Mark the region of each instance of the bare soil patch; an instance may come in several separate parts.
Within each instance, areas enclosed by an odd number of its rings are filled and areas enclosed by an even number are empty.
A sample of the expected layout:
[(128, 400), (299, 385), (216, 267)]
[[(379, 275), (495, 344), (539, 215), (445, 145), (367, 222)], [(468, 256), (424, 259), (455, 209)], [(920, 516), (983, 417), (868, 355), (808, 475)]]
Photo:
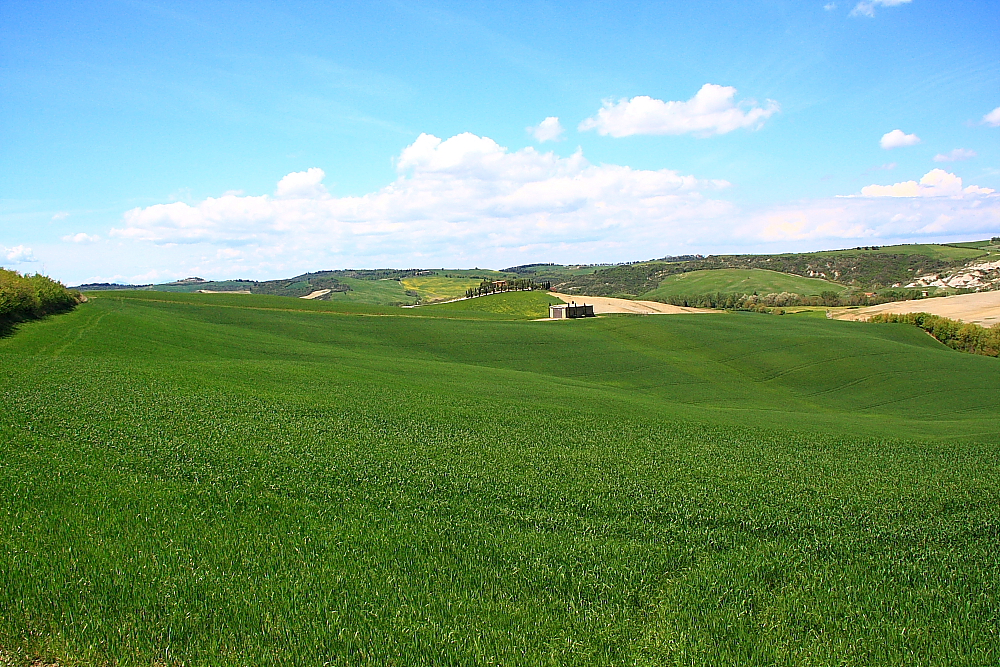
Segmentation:
[(304, 299), (310, 300), (318, 298), (330, 293), (333, 290), (329, 289), (322, 289), (311, 292), (310, 294), (299, 297), (299, 298)]
[(989, 327), (1000, 323), (1000, 291), (991, 291), (968, 294), (887, 303), (854, 310), (841, 311), (832, 315), (832, 319), (866, 321), (873, 315), (881, 313), (890, 313), (899, 314), (923, 312), (964, 322)]
[(598, 297), (563, 294), (549, 291), (549, 295), (560, 299), (567, 303), (575, 302), (580, 305), (594, 305), (594, 314), (607, 314), (618, 313), (652, 315), (657, 314), (710, 313), (723, 311), (676, 306), (652, 301), (645, 301), (606, 297)]

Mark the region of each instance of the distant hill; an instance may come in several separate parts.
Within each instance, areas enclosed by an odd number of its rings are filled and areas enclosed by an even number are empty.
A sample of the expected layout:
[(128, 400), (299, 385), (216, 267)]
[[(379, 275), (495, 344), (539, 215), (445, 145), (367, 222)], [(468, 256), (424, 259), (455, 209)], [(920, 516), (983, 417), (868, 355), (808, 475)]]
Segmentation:
[(761, 269), (810, 278), (818, 278), (862, 291), (873, 291), (903, 287), (922, 275), (942, 273), (959, 268), (972, 261), (1000, 255), (1000, 249), (988, 240), (958, 245), (920, 244), (877, 247), (873, 246), (842, 250), (768, 255), (722, 255), (681, 262), (653, 261), (605, 268), (553, 282), (553, 288), (561, 291), (586, 295), (639, 297), (655, 291), (668, 277), (693, 272), (726, 269)]
[(764, 269), (731, 269), (701, 270), (671, 275), (664, 279), (657, 288), (642, 295), (644, 299), (655, 300), (663, 297), (716, 293), (762, 294), (787, 292), (808, 296), (818, 295), (830, 291), (840, 293), (849, 288), (842, 285), (822, 279), (805, 277)]
[[(284, 279), (257, 281), (243, 279), (210, 281), (195, 277), (157, 285), (132, 285), (112, 283), (90, 283), (74, 287), (82, 291), (123, 290), (150, 290), (176, 292), (217, 291), (249, 291), (253, 294), (300, 297), (322, 290), (331, 290), (320, 299), (380, 305), (409, 305), (455, 298), (483, 280), (530, 278), (539, 283), (550, 282), (554, 290), (574, 294), (664, 300), (679, 296), (692, 296), (709, 293), (751, 293), (790, 292), (809, 297), (828, 290), (843, 294), (905, 289), (920, 277), (946, 275), (974, 261), (989, 261), (1000, 258), (1000, 239), (946, 244), (914, 244), (890, 246), (867, 246), (839, 250), (798, 253), (701, 256), (685, 255), (631, 263), (563, 265), (551, 263), (535, 263), (508, 267), (500, 271), (488, 269), (345, 269), (311, 272)], [(923, 289), (933, 281), (926, 280), (918, 286)]]
[(112, 283), (87, 283), (68, 288), (80, 291), (97, 291), (120, 290), (136, 290), (151, 289), (155, 286), (151, 284), (139, 285)]

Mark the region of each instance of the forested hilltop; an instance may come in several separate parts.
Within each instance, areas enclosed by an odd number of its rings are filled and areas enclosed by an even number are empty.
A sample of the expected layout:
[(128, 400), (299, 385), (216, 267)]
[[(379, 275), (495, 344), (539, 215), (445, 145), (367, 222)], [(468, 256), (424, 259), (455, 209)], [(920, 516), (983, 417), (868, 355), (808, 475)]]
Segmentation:
[(71, 309), (79, 302), (80, 293), (69, 290), (60, 283), (40, 274), (28, 275), (0, 268), (0, 335), (5, 334), (16, 323)]

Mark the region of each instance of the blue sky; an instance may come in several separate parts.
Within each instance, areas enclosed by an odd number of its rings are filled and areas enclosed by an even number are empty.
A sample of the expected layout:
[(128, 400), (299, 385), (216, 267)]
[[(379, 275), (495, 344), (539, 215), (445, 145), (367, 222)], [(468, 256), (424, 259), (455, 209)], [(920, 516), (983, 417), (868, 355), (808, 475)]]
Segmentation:
[(1000, 235), (1000, 176), (1000, 10), (995, 3), (918, 0), (686, 2), (381, 3), (367, 7), (331, 2), (6, 2), (0, 8), (0, 265), (23, 271), (43, 271), (69, 283), (96, 280), (154, 282), (187, 276), (271, 278), (330, 268), (390, 266), (504, 266), (544, 260), (565, 263), (630, 261), (673, 254), (820, 249), (908, 241), (976, 239)]

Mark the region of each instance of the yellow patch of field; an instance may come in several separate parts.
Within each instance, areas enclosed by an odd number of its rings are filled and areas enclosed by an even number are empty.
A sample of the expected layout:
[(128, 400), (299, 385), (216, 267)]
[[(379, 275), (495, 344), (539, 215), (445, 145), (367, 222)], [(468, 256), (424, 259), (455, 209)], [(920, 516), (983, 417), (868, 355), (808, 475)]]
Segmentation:
[(465, 296), (466, 291), (470, 288), (479, 286), (482, 281), (478, 279), (452, 278), (437, 276), (413, 276), (415, 277), (404, 278), (400, 281), (405, 290), (416, 291), (422, 303), (452, 299)]

